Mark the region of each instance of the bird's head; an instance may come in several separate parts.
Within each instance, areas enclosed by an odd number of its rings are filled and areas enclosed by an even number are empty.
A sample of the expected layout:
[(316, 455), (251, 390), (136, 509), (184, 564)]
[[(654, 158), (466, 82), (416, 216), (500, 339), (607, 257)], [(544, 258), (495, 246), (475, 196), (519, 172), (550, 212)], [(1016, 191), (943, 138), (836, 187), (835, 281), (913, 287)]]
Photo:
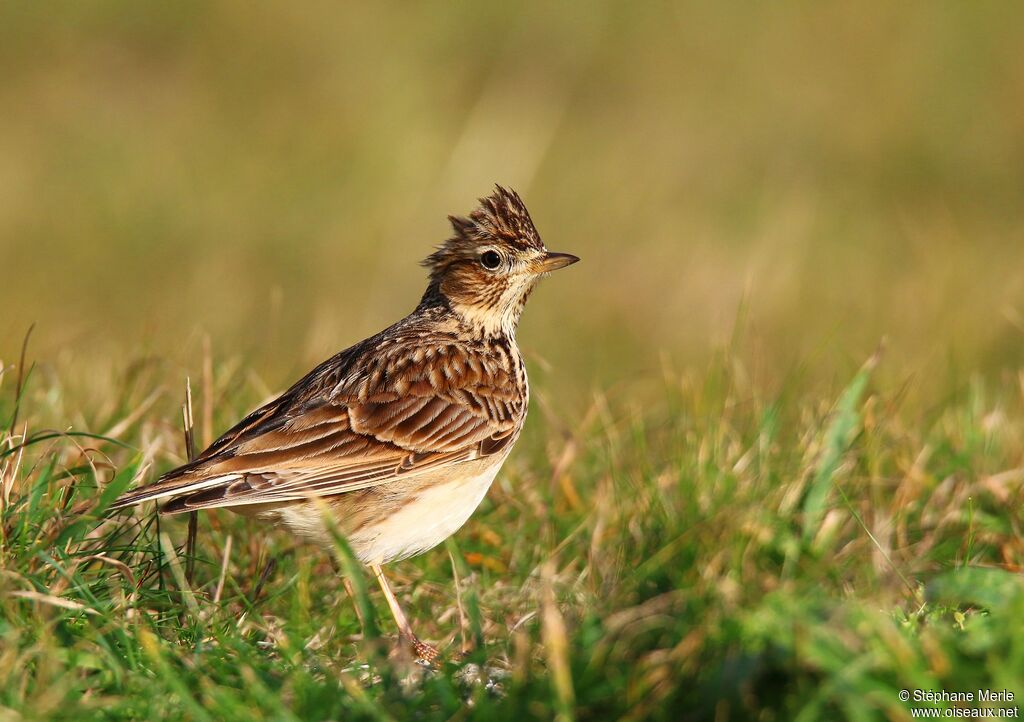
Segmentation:
[(480, 200), (480, 205), (467, 217), (449, 216), (455, 233), (422, 263), (430, 270), (431, 283), (424, 300), (439, 295), (465, 320), (488, 333), (513, 333), (527, 299), (539, 279), (549, 273), (577, 262), (579, 258), (569, 254), (548, 252), (522, 200), (514, 191), (497, 186), (493, 194)]

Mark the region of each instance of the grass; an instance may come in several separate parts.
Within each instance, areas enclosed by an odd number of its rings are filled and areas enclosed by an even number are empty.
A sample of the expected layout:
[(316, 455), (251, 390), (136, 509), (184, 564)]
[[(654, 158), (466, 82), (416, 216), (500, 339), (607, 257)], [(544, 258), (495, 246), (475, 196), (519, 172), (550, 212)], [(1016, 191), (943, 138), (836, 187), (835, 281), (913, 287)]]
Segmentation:
[[(50, 433), (34, 421), (61, 393), (29, 374), (19, 395), (14, 366), (4, 368), (0, 412), (18, 423), (0, 436), (3, 501), (0, 557), (0, 719), (617, 719), (910, 720), (899, 690), (1007, 689), (1024, 696), (1024, 588), (1019, 514), (1024, 440), (1024, 407), (1019, 380), (971, 383), (940, 406), (920, 410), (873, 379), (876, 357), (828, 396), (809, 395), (797, 383), (775, 397), (751, 386), (738, 354), (724, 354), (703, 372), (665, 377), (659, 402), (639, 407), (627, 397), (596, 396), (584, 416), (568, 424), (537, 405), (527, 434), (480, 510), (449, 544), (391, 570), (419, 633), (449, 650), (443, 667), (427, 673), (387, 654), (396, 637), (385, 604), (369, 578), (344, 563), (362, 613), (358, 614), (328, 556), (224, 512), (201, 516), (191, 582), (185, 553), (187, 522), (157, 520), (150, 508), (108, 518), (103, 508), (127, 486), (170, 464), (182, 445), (179, 430), (133, 412), (150, 391), (129, 383), (110, 389), (116, 400), (94, 429), (116, 428), (116, 435)], [(235, 384), (231, 374), (215, 375), (214, 394)], [(246, 410), (241, 403), (214, 413), (225, 420)]]

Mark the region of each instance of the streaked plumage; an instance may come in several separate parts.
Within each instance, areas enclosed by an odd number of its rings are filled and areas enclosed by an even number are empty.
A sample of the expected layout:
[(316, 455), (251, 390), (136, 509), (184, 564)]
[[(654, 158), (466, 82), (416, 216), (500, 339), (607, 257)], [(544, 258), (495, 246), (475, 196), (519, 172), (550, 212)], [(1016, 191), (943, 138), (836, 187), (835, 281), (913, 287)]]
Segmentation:
[[(315, 496), (326, 502), (357, 556), (380, 576), (378, 565), (427, 551), (459, 528), (476, 508), (519, 435), (525, 421), (529, 395), (526, 371), (514, 335), (524, 304), (539, 277), (577, 261), (574, 256), (548, 253), (519, 195), (500, 187), (466, 218), (450, 217), (455, 234), (423, 262), (430, 269), (430, 284), (414, 312), (387, 329), (323, 362), (279, 397), (244, 418), (193, 461), (120, 498), (114, 509), (152, 500), (164, 501), (159, 511), (169, 514), (219, 507), (277, 522), (304, 539), (330, 545)], [(401, 628), (404, 619), (393, 603)]]

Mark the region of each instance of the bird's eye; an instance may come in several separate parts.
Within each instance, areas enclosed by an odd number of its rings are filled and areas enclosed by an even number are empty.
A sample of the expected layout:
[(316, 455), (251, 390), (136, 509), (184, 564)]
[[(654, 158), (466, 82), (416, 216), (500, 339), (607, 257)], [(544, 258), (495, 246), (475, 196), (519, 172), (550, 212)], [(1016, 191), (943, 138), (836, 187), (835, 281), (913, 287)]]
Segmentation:
[(495, 270), (501, 265), (501, 257), (497, 252), (490, 250), (483, 253), (480, 258), (481, 265), (488, 270)]

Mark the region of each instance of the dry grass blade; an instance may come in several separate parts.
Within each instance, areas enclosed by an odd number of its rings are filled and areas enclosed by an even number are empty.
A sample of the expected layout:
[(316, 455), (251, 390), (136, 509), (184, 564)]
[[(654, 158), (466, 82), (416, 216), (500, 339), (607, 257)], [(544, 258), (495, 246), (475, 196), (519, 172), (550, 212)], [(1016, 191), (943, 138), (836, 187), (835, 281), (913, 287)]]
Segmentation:
[(127, 415), (102, 433), (103, 436), (116, 438), (121, 436), (138, 421), (144, 417), (162, 395), (162, 389), (156, 389), (140, 403)]
[(223, 553), (222, 562), (217, 584), (213, 598), (213, 603), (216, 604), (220, 602), (225, 582), (232, 549), (233, 538), (230, 534), (226, 540)]
[(98, 615), (97, 611), (79, 602), (52, 595), (42, 593), (33, 591), (19, 591), (9, 592), (9, 596), (38, 602), (52, 606), (74, 611), (80, 611), (90, 615)]
[[(187, 376), (186, 381), (185, 400), (182, 409), (184, 438), (187, 458), (191, 462), (195, 457), (194, 422), (192, 397), (190, 380)], [(186, 578), (191, 585), (194, 578), (196, 546), (198, 525), (198, 513), (193, 511), (188, 514), (188, 526), (186, 546)]]
[[(474, 650), (484, 649), (486, 640), (483, 631), (483, 623), (477, 591), (470, 582), (472, 578), (471, 571), (454, 538), (448, 538), (445, 543), (451, 563), (456, 593), (457, 606), (460, 623), (460, 633), (462, 640), (462, 651), (464, 655)], [(468, 624), (470, 637), (466, 637), (466, 628)], [(467, 587), (464, 591), (463, 585)]]
[(20, 438), (21, 442), (17, 446), (17, 451), (12, 458), (5, 458), (3, 464), (0, 468), (0, 515), (9, 506), (15, 484), (24, 456), (25, 448), (24, 441), (27, 437), (28, 427), (26, 422), (20, 437), (10, 435), (4, 440), (9, 448), (15, 448), (15, 438)]
[(575, 695), (570, 664), (569, 642), (568, 633), (564, 618), (558, 608), (554, 592), (554, 579), (555, 575), (554, 562), (549, 560), (542, 566), (541, 575), (543, 585), (542, 600), (542, 630), (543, 642), (551, 677), (551, 681), (558, 704), (558, 721), (567, 722), (574, 719)]
[(29, 327), (23, 339), (18, 366), (18, 373), (15, 388), (15, 400), (14, 409), (9, 426), (9, 435), (13, 435), (17, 422), (24, 389), (24, 384), (26, 376), (25, 369), (25, 362), (29, 341), (32, 333), (35, 327), (34, 321)]

